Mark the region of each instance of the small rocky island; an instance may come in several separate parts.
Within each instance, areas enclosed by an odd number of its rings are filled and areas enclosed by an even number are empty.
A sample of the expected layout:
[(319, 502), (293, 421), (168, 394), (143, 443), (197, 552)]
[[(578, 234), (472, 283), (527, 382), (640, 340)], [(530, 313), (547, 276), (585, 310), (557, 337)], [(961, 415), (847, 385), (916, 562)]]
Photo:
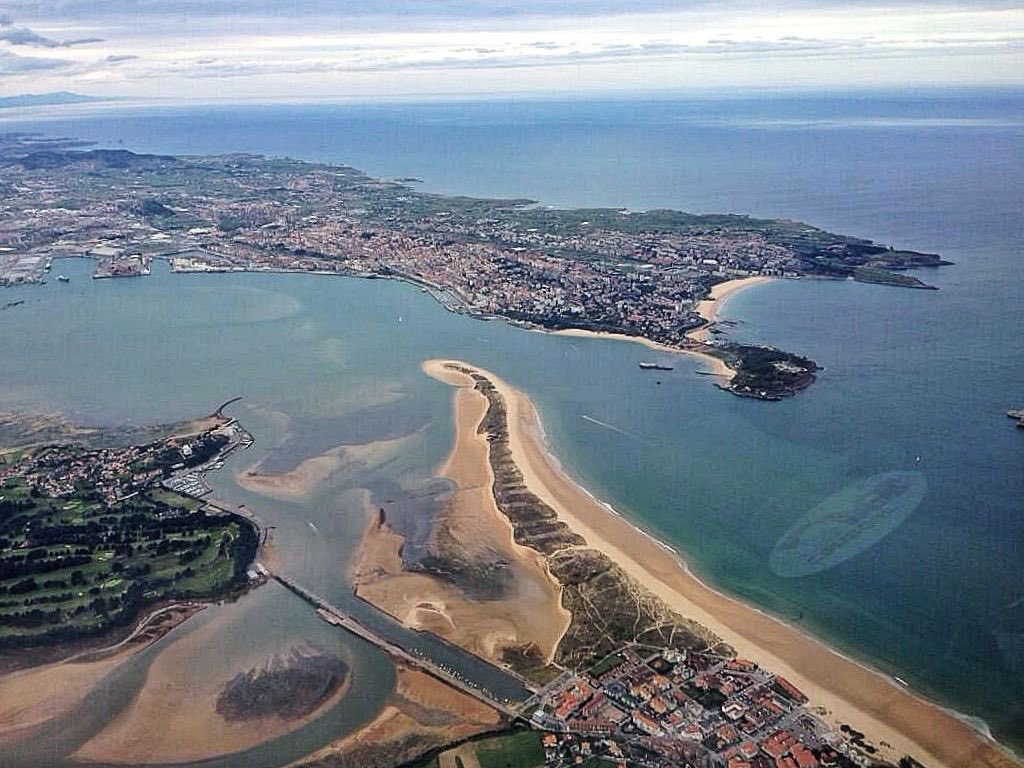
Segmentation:
[(317, 709), (344, 685), (348, 677), (348, 666), (340, 659), (321, 650), (310, 647), (297, 647), (284, 654), (275, 655), (262, 664), (236, 676), (226, 684), (216, 702), (216, 711), (227, 721), (244, 721), (267, 717), (277, 717), (287, 721), (307, 716)]
[(816, 379), (816, 373), (821, 369), (814, 361), (796, 354), (769, 347), (731, 344), (717, 349), (711, 354), (722, 357), (735, 374), (729, 382), (720, 387), (735, 395), (763, 400), (776, 401), (794, 395), (811, 385)]

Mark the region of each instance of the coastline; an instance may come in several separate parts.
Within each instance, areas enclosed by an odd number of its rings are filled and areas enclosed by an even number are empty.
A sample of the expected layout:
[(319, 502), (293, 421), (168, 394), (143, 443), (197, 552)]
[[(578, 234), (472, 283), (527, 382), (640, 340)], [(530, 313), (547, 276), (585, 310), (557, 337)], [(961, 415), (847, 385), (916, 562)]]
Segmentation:
[(829, 648), (820, 641), (763, 612), (715, 590), (695, 577), (673, 549), (636, 527), (569, 478), (547, 447), (540, 419), (529, 399), (493, 374), (468, 364), (451, 360), (489, 378), (507, 403), (511, 450), (529, 488), (556, 511), (560, 519), (585, 538), (590, 547), (602, 551), (669, 606), (720, 636), (742, 655), (791, 680), (809, 695), (812, 705), (824, 709), (826, 718), (836, 724), (846, 723), (863, 732), (880, 748), (879, 756), (895, 760), (907, 753), (929, 765), (948, 768), (1021, 765), (1006, 750), (952, 713), (918, 697), (884, 675)]
[[(675, 347), (653, 341), (645, 337), (617, 333), (579, 329), (548, 330), (541, 328), (533, 328), (537, 331), (561, 336), (626, 341), (640, 344), (652, 350), (669, 354), (694, 356), (707, 364), (709, 373), (717, 378), (720, 385), (728, 385), (736, 372), (721, 359), (698, 349)], [(699, 327), (687, 333), (687, 338), (700, 344), (706, 344), (709, 333), (726, 301), (737, 293), (747, 288), (773, 281), (778, 278), (764, 276), (754, 276), (730, 280), (714, 285), (708, 298), (698, 302), (696, 310), (705, 322)]]

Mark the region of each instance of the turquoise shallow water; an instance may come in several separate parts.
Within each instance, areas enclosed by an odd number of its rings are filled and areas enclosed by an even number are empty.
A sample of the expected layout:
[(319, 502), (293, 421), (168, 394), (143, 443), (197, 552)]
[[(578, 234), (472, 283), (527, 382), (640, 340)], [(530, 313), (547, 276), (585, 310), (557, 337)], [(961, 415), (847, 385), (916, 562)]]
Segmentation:
[[(745, 401), (717, 392), (686, 359), (656, 379), (635, 366), (652, 354), (633, 344), (546, 336), (447, 314), (417, 290), (397, 284), (304, 276), (166, 275), (133, 282), (88, 282), (84, 264), (69, 267), (72, 283), (16, 291), (28, 301), (0, 321), (0, 405), (61, 410), (86, 423), (146, 422), (193, 416), (238, 393), (247, 397), (237, 410), (259, 439), (242, 465), (265, 455), (274, 472), (335, 446), (409, 435), (399, 451), (332, 483), (303, 503), (274, 502), (239, 490), (224, 472), (217, 492), (273, 516), (281, 550), (303, 555), (302, 576), (342, 597), (345, 559), (364, 520), (358, 486), (401, 501), (404, 526), (417, 531), (437, 491), (428, 478), (451, 444), (449, 391), (419, 373), (421, 359), (454, 355), (488, 367), (535, 397), (553, 447), (569, 471), (602, 498), (682, 551), (706, 579), (810, 630), (958, 710), (983, 718), (1003, 740), (1024, 745), (1024, 522), (1022, 516), (1024, 441), (1002, 412), (1022, 405), (1024, 294), (1019, 276), (1024, 202), (1024, 110), (1020, 96), (1005, 93), (918, 100), (882, 99), (701, 103), (468, 105), (384, 107), (269, 107), (96, 116), (13, 125), (163, 151), (249, 150), (348, 162), (382, 175), (420, 176), (432, 190), (535, 197), (554, 204), (654, 205), (792, 216), (835, 229), (942, 253), (958, 265), (920, 275), (943, 290), (928, 293), (826, 281), (784, 281), (750, 289), (729, 301), (723, 314), (737, 322), (730, 335), (807, 353), (826, 367), (819, 383), (795, 399), (776, 404)], [(912, 474), (914, 482), (877, 508), (890, 515), (869, 532), (836, 535), (848, 547), (814, 572), (772, 567), (772, 552), (794, 526), (891, 472)]]

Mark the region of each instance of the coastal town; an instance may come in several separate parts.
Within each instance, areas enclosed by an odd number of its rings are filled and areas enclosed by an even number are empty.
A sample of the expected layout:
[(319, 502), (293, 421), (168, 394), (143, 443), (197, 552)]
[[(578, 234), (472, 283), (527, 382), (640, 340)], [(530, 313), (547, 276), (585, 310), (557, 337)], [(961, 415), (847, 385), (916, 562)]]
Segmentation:
[[(477, 430), (486, 442), (491, 495), (517, 546), (537, 553), (529, 562), (557, 585), (557, 606), (570, 621), (549, 654), (523, 642), (499, 655), (473, 657), (521, 685), (522, 695), (513, 700), (462, 676), (460, 671), (389, 638), (384, 608), (356, 590), (355, 597), (381, 612), (382, 633), (260, 558), (267, 530), (245, 509), (235, 514), (202, 501), (211, 490), (202, 476), (253, 438), (219, 409), (198, 427), (151, 442), (99, 448), (56, 442), (9, 453), (0, 468), (0, 500), (9, 527), (0, 598), (10, 643), (53, 643), (107, 631), (157, 600), (206, 599), (271, 581), (301, 599), (333, 630), (359, 636), (392, 659), (496, 712), (504, 730), (530, 728), (543, 748), (543, 764), (715, 768), (891, 768), (903, 750), (855, 730), (857, 718), (830, 711), (788, 679), (740, 655), (711, 630), (680, 614), (601, 547), (574, 530), (526, 478), (514, 455), (509, 406), (518, 402), (486, 373), (452, 361), (439, 366), (442, 374), (461, 376), (486, 402)], [(709, 328), (697, 308), (719, 284), (738, 278), (819, 276), (924, 288), (906, 269), (944, 264), (937, 256), (897, 250), (790, 222), (660, 211), (553, 210), (526, 200), (483, 200), (423, 194), (403, 183), (375, 180), (354, 169), (248, 156), (174, 158), (101, 150), (27, 137), (0, 141), (0, 161), (9, 172), (0, 182), (0, 280), (11, 285), (78, 279), (59, 274), (54, 259), (83, 256), (95, 260), (93, 278), (145, 278), (161, 260), (175, 273), (282, 271), (400, 280), (415, 285), (452, 311), (552, 330), (572, 329), (623, 334), (717, 357), (734, 370), (729, 392), (770, 401), (794, 394), (814, 381), (815, 362), (792, 353), (729, 342)], [(415, 573), (418, 584), (435, 577), (454, 591), (480, 585), (493, 570), (457, 570), (439, 555)], [(447, 654), (474, 653), (444, 635), (397, 618), (402, 632), (434, 632)], [(324, 657), (324, 673), (338, 690), (346, 669)], [(244, 684), (275, 679), (248, 672), (234, 679), (229, 693)], [(404, 745), (422, 756), (440, 747), (427, 741)], [(375, 530), (394, 538), (381, 507)], [(663, 363), (642, 363), (643, 370), (671, 370)], [(223, 710), (233, 717), (238, 708), (229, 696)], [(499, 563), (502, 578), (511, 578), (506, 558)], [(398, 548), (396, 570), (409, 571)], [(473, 600), (492, 611), (498, 600)], [(903, 756), (899, 768), (921, 765)], [(435, 610), (424, 598), (416, 610)]]
[(61, 498), (87, 491), (109, 506), (140, 491), (162, 483), (168, 488), (198, 497), (210, 491), (201, 481), (201, 472), (219, 468), (228, 454), (237, 448), (245, 445), (252, 440), (233, 420), (195, 435), (178, 437), (149, 444), (90, 449), (75, 444), (51, 445), (27, 452), (12, 461), (0, 455), (0, 485), (15, 477), (46, 497)]
[(862, 744), (852, 750), (849, 735), (836, 730), (807, 709), (808, 698), (790, 682), (742, 658), (632, 646), (608, 656), (582, 674), (565, 674), (544, 690), (530, 721), (547, 732), (543, 739), (548, 765), (570, 765), (596, 756), (627, 764), (655, 768), (684, 765), (712, 768), (814, 768), (829, 766), (869, 765), (872, 748)]
[(212, 416), (193, 428), (150, 443), (96, 447), (77, 441), (70, 435), (62, 442), (0, 452), (0, 649), (41, 646), (93, 637), (132, 623), (146, 606), (173, 599), (184, 605), (192, 599), (224, 595), (247, 584), (249, 565), (256, 550), (256, 534), (249, 523), (199, 500), (209, 490), (202, 481), (203, 473), (220, 467), (229, 454), (252, 440), (234, 420)]
[(374, 179), (353, 168), (243, 155), (183, 158), (136, 154), (123, 150), (83, 150), (78, 142), (9, 134), (0, 141), (3, 201), (0, 205), (0, 286), (48, 280), (54, 258), (84, 256), (98, 260), (94, 278), (148, 275), (153, 258), (167, 261), (175, 272), (295, 271), (405, 280), (430, 293), (448, 309), (484, 318), (497, 317), (532, 327), (609, 332), (648, 339), (671, 348), (697, 350), (719, 357), (732, 369), (749, 375), (729, 387), (735, 393), (769, 400), (790, 395), (812, 383), (816, 367), (806, 359), (777, 350), (765, 361), (763, 348), (743, 347), (718, 338), (695, 341), (689, 333), (706, 323), (696, 309), (715, 284), (748, 276), (814, 276), (852, 279), (916, 288), (929, 287), (905, 269), (945, 264), (937, 255), (893, 249), (864, 239), (832, 234), (799, 222), (677, 212), (546, 208), (530, 200), (490, 200), (423, 193), (405, 183)]

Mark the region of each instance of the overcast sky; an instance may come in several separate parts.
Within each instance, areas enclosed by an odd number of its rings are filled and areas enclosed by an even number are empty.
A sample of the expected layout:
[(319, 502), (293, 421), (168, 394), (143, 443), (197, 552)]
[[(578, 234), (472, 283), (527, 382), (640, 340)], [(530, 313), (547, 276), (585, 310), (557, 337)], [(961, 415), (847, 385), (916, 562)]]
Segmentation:
[(378, 97), (421, 94), (552, 93), (723, 88), (846, 88), (933, 85), (1024, 85), (1024, 3), (993, 0), (954, 2), (784, 0), (768, 3), (641, 0), (369, 0), (357, 3), (303, 0), (0, 0), (0, 95), (61, 90), (100, 95), (181, 98)]

